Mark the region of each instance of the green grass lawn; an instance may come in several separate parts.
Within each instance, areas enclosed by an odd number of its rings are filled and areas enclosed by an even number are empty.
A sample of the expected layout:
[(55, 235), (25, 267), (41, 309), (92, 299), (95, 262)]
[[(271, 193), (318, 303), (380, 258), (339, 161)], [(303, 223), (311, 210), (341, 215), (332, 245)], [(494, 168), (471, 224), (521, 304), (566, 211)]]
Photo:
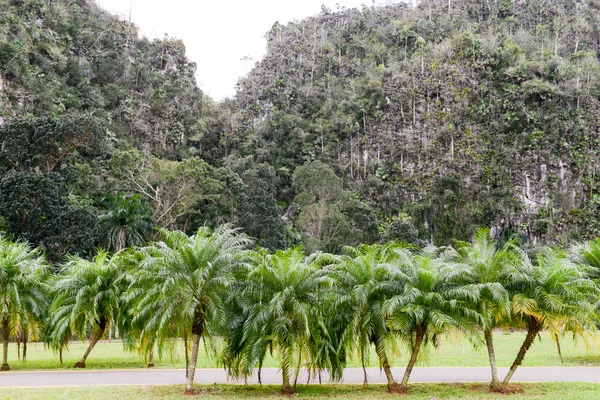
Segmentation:
[[(526, 384), (520, 385), (524, 393), (515, 393), (510, 395), (490, 394), (487, 386), (479, 384), (417, 384), (409, 386), (409, 396), (389, 395), (383, 385), (371, 385), (367, 388), (357, 385), (324, 385), (298, 386), (298, 395), (293, 397), (312, 399), (391, 399), (396, 398), (421, 400), (450, 399), (476, 399), (545, 400), (559, 399), (580, 400), (597, 400), (600, 396), (600, 384), (564, 383), (549, 383), (545, 384)], [(87, 399), (96, 398), (104, 400), (119, 399), (146, 399), (151, 400), (186, 399), (183, 395), (184, 386), (179, 385), (171, 386), (139, 387), (130, 386), (120, 387), (53, 388), (33, 389), (1, 389), (0, 398), (4, 400), (42, 400)], [(280, 387), (272, 385), (258, 386), (213, 385), (197, 389), (202, 398), (215, 399), (290, 399), (279, 394)]]
[[(420, 366), (488, 366), (487, 351), (483, 345), (476, 349), (463, 338), (446, 338), (439, 349), (427, 352), (420, 362)], [(29, 344), (27, 362), (23, 363), (17, 360), (17, 347), (12, 342), (9, 347), (9, 362), (12, 370), (29, 370), (70, 369), (86, 350), (87, 344), (79, 343), (69, 345), (69, 351), (64, 354), (64, 366), (60, 365), (57, 354), (45, 348), (43, 344)], [(144, 368), (146, 364), (144, 358), (134, 353), (125, 352), (121, 343), (115, 342), (109, 343), (99, 342), (90, 355), (87, 362), (88, 369)], [(561, 343), (566, 366), (587, 366), (600, 365), (600, 347), (593, 341), (588, 349), (581, 339), (576, 342), (570, 339), (564, 338)], [(547, 333), (542, 333), (541, 340), (536, 341), (526, 356), (523, 366), (555, 366), (562, 365), (556, 349), (556, 344), (552, 341)], [(499, 366), (510, 366), (524, 338), (524, 333), (517, 332), (509, 334), (499, 333), (495, 334), (496, 354)], [(185, 357), (181, 343), (174, 351), (161, 357), (156, 355), (155, 363), (158, 368), (185, 368)], [(197, 368), (218, 368), (216, 361), (208, 356), (204, 348), (201, 348)], [(394, 356), (393, 366), (404, 366), (407, 361), (407, 351), (403, 350), (401, 355)], [(271, 358), (265, 361), (265, 367), (278, 367), (277, 361)], [(349, 363), (348, 367), (360, 367), (359, 361), (356, 357)], [(371, 355), (371, 366), (378, 366), (374, 350)]]

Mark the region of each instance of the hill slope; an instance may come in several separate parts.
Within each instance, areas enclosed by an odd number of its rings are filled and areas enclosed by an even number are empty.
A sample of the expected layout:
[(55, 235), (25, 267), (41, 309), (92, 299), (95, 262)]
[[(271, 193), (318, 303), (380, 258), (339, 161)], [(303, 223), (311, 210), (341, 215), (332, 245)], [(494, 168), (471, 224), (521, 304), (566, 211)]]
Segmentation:
[(414, 10), (404, 5), (359, 10), (324, 10), (320, 15), (285, 26), (275, 23), (268, 35), (269, 53), (240, 84), (236, 100), (236, 126), (228, 151), (238, 156), (251, 154), (257, 161), (292, 170), (308, 160), (319, 159), (331, 165), (344, 180), (346, 186), (360, 193), (385, 221), (401, 213), (408, 214), (424, 239), (432, 238), (438, 244), (448, 243), (451, 237), (466, 238), (476, 225), (492, 226), (497, 234), (519, 234), (523, 240), (535, 243), (584, 237), (599, 234), (600, 198), (598, 193), (600, 93), (600, 1), (422, 0)]
[(232, 222), (257, 238), (259, 244), (274, 249), (302, 243), (310, 250), (339, 251), (342, 246), (396, 239), (422, 245), (431, 242), (441, 245), (469, 237), (478, 226), (490, 226), (496, 237), (517, 237), (529, 244), (561, 242), (600, 235), (600, 198), (598, 179), (600, 164), (600, 0), (422, 0), (414, 7), (398, 4), (375, 8), (323, 10), (319, 15), (286, 25), (276, 23), (267, 35), (268, 53), (240, 83), (235, 98), (215, 105), (195, 86), (195, 65), (186, 58), (183, 42), (168, 37), (152, 41), (139, 36), (135, 26), (102, 10), (91, 0), (0, 0), (0, 229), (44, 247), (55, 258), (69, 252), (88, 254), (107, 239), (106, 215), (118, 215), (114, 207), (124, 207), (158, 226), (191, 232), (200, 226)]

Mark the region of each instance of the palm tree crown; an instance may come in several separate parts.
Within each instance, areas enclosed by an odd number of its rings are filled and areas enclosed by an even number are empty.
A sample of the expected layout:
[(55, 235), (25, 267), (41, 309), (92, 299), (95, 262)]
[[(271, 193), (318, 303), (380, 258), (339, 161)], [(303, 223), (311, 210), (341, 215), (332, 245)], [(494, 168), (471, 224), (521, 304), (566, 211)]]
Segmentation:
[(459, 256), (458, 261), (468, 265), (467, 275), (461, 274), (460, 276), (467, 289), (471, 290), (477, 297), (477, 310), (481, 314), (483, 323), (482, 328), (489, 357), (492, 377), (491, 386), (492, 390), (498, 390), (500, 385), (498, 377), (493, 339), (493, 329), (502, 323), (508, 323), (511, 313), (511, 305), (509, 289), (516, 287), (529, 280), (531, 269), (526, 255), (510, 241), (500, 248), (491, 239), (489, 229), (481, 229), (476, 234), (472, 243), (458, 242), (456, 248)]
[(107, 249), (113, 251), (119, 251), (131, 246), (142, 246), (146, 243), (147, 237), (152, 229), (153, 225), (152, 221), (139, 195), (128, 197), (109, 195), (102, 200), (101, 204), (107, 211), (99, 217), (103, 231), (102, 245)]

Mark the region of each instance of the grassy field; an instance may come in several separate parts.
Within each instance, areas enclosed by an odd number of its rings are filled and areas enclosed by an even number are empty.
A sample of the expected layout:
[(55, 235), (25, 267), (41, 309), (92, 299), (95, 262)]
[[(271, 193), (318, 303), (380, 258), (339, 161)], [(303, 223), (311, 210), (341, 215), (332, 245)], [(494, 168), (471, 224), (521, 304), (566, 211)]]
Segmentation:
[[(488, 366), (487, 354), (484, 346), (475, 349), (467, 341), (460, 338), (448, 338), (443, 340), (439, 349), (427, 352), (419, 363), (424, 366)], [(17, 347), (12, 342), (9, 347), (9, 362), (12, 370), (29, 370), (70, 369), (85, 351), (88, 345), (81, 343), (71, 344), (68, 352), (64, 354), (64, 367), (59, 364), (58, 355), (45, 348), (43, 344), (29, 344), (27, 362), (23, 363), (17, 360)], [(143, 368), (146, 364), (144, 358), (134, 353), (128, 353), (124, 351), (121, 343), (115, 342), (109, 343), (99, 342), (89, 357), (87, 363), (88, 369), (112, 369)], [(596, 342), (591, 342), (589, 348), (581, 339), (576, 342), (570, 339), (564, 338), (561, 343), (566, 366), (589, 366), (600, 365), (600, 348)], [(535, 342), (525, 358), (523, 366), (553, 366), (562, 365), (554, 343), (546, 333), (542, 333), (541, 340)], [(499, 366), (510, 366), (524, 338), (524, 333), (513, 333), (509, 334), (497, 333), (495, 337), (497, 358)], [(174, 351), (161, 357), (156, 355), (155, 363), (158, 368), (185, 368), (185, 357), (181, 343)], [(197, 368), (213, 368), (218, 366), (215, 360), (209, 357), (202, 347)], [(400, 355), (396, 355), (393, 360), (393, 366), (403, 366), (408, 362), (405, 349)], [(268, 359), (264, 367), (278, 367), (277, 360)], [(348, 367), (360, 367), (358, 359), (352, 359)], [(375, 354), (371, 353), (371, 366), (377, 366)]]
[[(292, 397), (311, 399), (388, 399), (397, 398), (421, 400), (450, 399), (473, 399), (548, 400), (558, 399), (581, 400), (597, 400), (600, 396), (600, 384), (562, 383), (550, 383), (546, 384), (524, 384), (520, 386), (524, 392), (509, 395), (489, 394), (487, 386), (478, 384), (417, 384), (409, 386), (409, 395), (405, 396), (391, 395), (387, 393), (385, 387), (380, 385), (372, 385), (367, 388), (356, 385), (323, 385), (299, 386), (297, 395)], [(39, 389), (3, 389), (0, 393), (0, 398), (4, 400), (51, 400), (100, 398), (104, 400), (119, 399), (146, 399), (151, 400), (186, 399), (183, 395), (184, 386), (175, 385), (173, 386), (138, 387), (47, 388)], [(201, 397), (211, 399), (290, 399), (279, 394), (280, 387), (270, 385), (256, 386), (215, 385), (198, 389), (197, 392)]]

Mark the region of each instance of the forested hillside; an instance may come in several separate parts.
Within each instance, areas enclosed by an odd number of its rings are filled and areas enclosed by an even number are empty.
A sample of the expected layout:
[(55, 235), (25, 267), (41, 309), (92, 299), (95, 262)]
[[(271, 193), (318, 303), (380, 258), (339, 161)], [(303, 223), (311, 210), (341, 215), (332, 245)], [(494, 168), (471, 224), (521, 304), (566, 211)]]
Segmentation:
[(153, 239), (153, 226), (192, 232), (202, 226), (233, 222), (271, 250), (302, 243), (310, 250), (338, 251), (343, 246), (397, 239), (419, 245), (468, 239), (479, 226), (491, 227), (494, 235), (504, 240), (517, 235), (525, 244), (552, 243), (600, 235), (600, 196), (598, 185), (600, 165), (600, 0), (422, 0), (416, 7), (400, 4), (373, 8), (324, 10), (317, 16), (285, 25), (275, 23), (267, 35), (269, 52), (241, 82), (235, 98), (215, 104), (196, 87), (195, 65), (186, 58), (184, 43), (169, 36), (156, 41), (141, 37), (134, 25), (102, 10), (92, 0), (0, 0), (0, 229), (44, 248), (55, 260), (70, 252), (88, 256), (97, 245), (116, 250)]
[(391, 221), (401, 213), (403, 220), (412, 220), (420, 238), (441, 244), (470, 235), (475, 225), (492, 226), (497, 234), (518, 234), (527, 242), (552, 241), (598, 234), (599, 204), (597, 185), (599, 149), (599, 82), (600, 1), (423, 0), (415, 10), (403, 5), (359, 10), (325, 10), (318, 16), (284, 26), (275, 24), (269, 33), (269, 54), (240, 85), (236, 106), (241, 107), (227, 151), (236, 156), (254, 154), (255, 160), (291, 170), (306, 161), (319, 159), (332, 166), (347, 186), (375, 210), (380, 222)]

